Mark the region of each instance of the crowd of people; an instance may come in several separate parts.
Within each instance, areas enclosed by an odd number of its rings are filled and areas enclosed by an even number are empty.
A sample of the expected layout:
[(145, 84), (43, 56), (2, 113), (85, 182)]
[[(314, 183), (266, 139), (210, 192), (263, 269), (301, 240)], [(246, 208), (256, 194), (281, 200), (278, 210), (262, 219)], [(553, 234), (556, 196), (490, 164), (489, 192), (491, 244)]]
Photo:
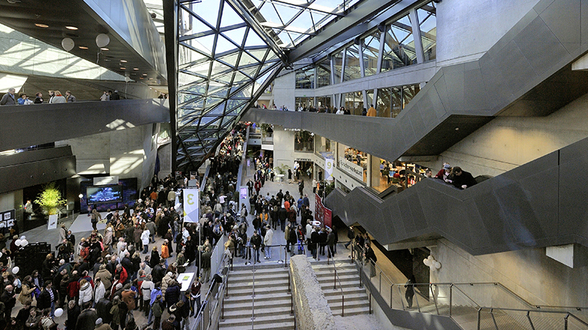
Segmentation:
[[(37, 92), (34, 100), (31, 100), (26, 93), (20, 93), (18, 100), (15, 95), (15, 89), (11, 87), (5, 95), (0, 99), (0, 105), (24, 105), (41, 104), (45, 102), (42, 92)], [(53, 91), (48, 91), (49, 96), (48, 103), (70, 103), (76, 101), (76, 97), (72, 95), (71, 91), (66, 91), (65, 95), (62, 95), (60, 91), (57, 90)]]
[[(30, 274), (19, 274), (15, 267), (2, 274), (4, 285), (0, 286), (0, 329), (57, 329), (55, 318), (66, 314), (65, 329), (138, 329), (137, 314), (143, 312), (151, 329), (172, 329), (179, 330), (188, 326), (201, 307), (201, 286), (211, 281), (211, 254), (221, 235), (229, 235), (234, 212), (227, 214), (229, 205), (234, 209), (238, 195), (230, 194), (234, 189), (239, 156), (243, 151), (245, 125), (235, 130), (224, 141), (220, 152), (211, 164), (213, 176), (209, 181), (210, 190), (203, 194), (203, 221), (196, 223), (185, 222), (175, 208), (177, 199), (181, 200), (181, 188), (185, 186), (186, 180), (177, 180), (171, 175), (162, 180), (154, 176), (149, 186), (141, 191), (140, 197), (132, 207), (126, 205), (123, 210), (109, 210), (104, 218), (93, 208), (88, 214), (88, 221), (92, 223), (94, 229), (88, 237), (82, 237), (77, 241), (75, 235), (62, 224), (59, 230), (59, 242), (54, 253), (48, 254), (42, 264)], [(193, 264), (196, 268), (196, 279), (184, 293), (177, 277)], [(5, 265), (9, 263), (8, 258), (14, 256), (9, 248), (3, 247), (0, 261)], [(18, 299), (23, 306), (13, 318), (12, 311)], [(106, 222), (105, 230), (96, 230), (96, 223)], [(15, 237), (10, 246), (18, 254)], [(226, 227), (219, 231), (219, 223)], [(170, 315), (163, 320), (162, 315)]]

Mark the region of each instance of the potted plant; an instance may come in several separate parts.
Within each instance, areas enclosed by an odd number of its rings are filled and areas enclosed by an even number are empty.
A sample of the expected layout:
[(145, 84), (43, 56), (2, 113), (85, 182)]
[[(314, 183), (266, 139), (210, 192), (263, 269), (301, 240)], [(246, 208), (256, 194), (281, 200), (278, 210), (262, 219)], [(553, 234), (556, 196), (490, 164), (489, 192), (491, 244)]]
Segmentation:
[(57, 214), (60, 212), (59, 208), (65, 206), (66, 200), (62, 198), (59, 190), (55, 186), (53, 182), (46, 185), (43, 190), (39, 196), (35, 201), (43, 210), (45, 214), (50, 215)]

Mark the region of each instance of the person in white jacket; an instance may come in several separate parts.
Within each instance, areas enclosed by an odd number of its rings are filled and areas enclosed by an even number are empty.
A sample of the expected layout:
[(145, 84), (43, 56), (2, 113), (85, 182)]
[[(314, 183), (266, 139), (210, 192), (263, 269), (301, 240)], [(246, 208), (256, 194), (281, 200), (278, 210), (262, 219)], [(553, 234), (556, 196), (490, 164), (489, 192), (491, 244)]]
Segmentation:
[(264, 237), (265, 253), (265, 259), (271, 259), (271, 250), (270, 246), (272, 245), (273, 235), (274, 233), (270, 226), (268, 225), (266, 228), (266, 233)]
[(149, 253), (148, 248), (149, 248), (150, 236), (151, 234), (148, 228), (145, 228), (142, 233), (141, 236), (141, 240), (143, 245), (143, 249), (142, 253), (145, 254)]
[(94, 302), (94, 307), (99, 300), (105, 298), (106, 289), (100, 278), (101, 277), (96, 277), (95, 282)]
[(79, 304), (84, 310), (87, 304), (91, 304), (93, 297), (93, 292), (92, 287), (89, 282), (88, 282), (84, 279), (83, 278), (80, 282), (79, 299)]

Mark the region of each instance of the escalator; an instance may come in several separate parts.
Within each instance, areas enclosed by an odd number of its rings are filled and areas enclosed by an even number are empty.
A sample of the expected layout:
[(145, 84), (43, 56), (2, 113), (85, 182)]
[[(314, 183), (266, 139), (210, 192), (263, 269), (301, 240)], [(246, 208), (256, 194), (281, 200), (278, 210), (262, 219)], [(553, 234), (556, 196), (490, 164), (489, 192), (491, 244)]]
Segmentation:
[(336, 188), (325, 200), (325, 204), (348, 225), (358, 223), (383, 245), (424, 241), (444, 237), (473, 255), (487, 254), (526, 248), (534, 248), (575, 243), (588, 246), (588, 228), (584, 225), (588, 219), (588, 208), (582, 198), (588, 194), (588, 178), (577, 173), (588, 169), (588, 138), (582, 140), (464, 190), (457, 189), (437, 179), (426, 179), (399, 193), (389, 195), (383, 199), (370, 190), (362, 187), (356, 188), (348, 194)]

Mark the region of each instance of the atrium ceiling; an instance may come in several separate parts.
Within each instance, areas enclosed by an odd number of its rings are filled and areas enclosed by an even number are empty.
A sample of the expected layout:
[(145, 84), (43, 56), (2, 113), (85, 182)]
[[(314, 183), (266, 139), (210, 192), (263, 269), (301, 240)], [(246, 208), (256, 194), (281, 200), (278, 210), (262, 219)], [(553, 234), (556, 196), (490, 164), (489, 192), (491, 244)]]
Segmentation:
[(168, 68), (168, 72), (176, 72), (177, 76), (169, 78), (170, 108), (175, 139), (174, 150), (176, 157), (174, 167), (181, 170), (196, 170), (206, 158), (214, 155), (216, 148), (244, 113), (271, 84), (280, 71), (311, 52), (306, 50), (293, 58), (288, 55), (309, 40), (315, 39), (313, 44), (305, 47), (315, 49), (336, 43), (343, 32), (358, 24), (367, 24), (374, 18), (394, 6), (406, 8), (424, 1), (371, 0), (280, 0), (163, 0)]

